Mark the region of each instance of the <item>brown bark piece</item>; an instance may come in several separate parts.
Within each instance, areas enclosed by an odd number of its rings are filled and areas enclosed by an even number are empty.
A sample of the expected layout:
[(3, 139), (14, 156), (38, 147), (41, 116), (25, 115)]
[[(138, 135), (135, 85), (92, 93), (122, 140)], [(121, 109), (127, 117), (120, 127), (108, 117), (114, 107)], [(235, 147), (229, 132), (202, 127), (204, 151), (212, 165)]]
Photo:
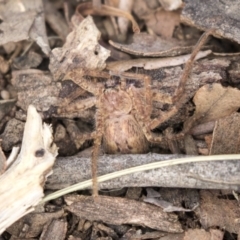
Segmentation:
[(8, 114), (14, 106), (16, 101), (15, 99), (11, 99), (9, 100), (0, 100), (0, 121), (3, 121), (1, 120), (5, 117), (4, 116)]
[(10, 151), (11, 149), (22, 141), (22, 139), (24, 128), (24, 123), (14, 118), (10, 119), (12, 120), (9, 120), (5, 128), (3, 133), (0, 136), (0, 137), (2, 140), (2, 147), (4, 151)]
[(29, 104), (33, 104), (37, 110), (41, 112), (48, 111), (51, 105), (56, 106), (58, 102), (58, 98), (60, 91), (61, 87), (61, 83), (54, 82), (52, 77), (50, 73), (34, 69), (27, 70), (13, 71), (13, 77), (11, 81), (13, 86), (17, 87), (18, 95), (18, 100), (17, 105), (24, 110), (28, 108)]
[[(61, 114), (57, 114), (57, 107), (63, 105), (63, 98), (67, 96), (71, 93), (76, 89), (77, 85), (71, 81), (55, 82), (50, 72), (31, 69), (25, 70), (13, 71), (13, 76), (11, 82), (16, 89), (18, 93), (18, 97), (17, 106), (26, 111), (29, 105), (29, 104), (33, 104), (36, 108), (43, 116), (43, 118), (49, 118), (55, 116), (61, 117)], [(80, 117), (88, 120), (93, 118), (93, 111), (87, 109), (86, 111), (76, 112), (71, 113), (73, 114), (68, 114), (68, 118)]]
[(67, 228), (67, 222), (65, 221), (57, 220), (53, 220), (49, 225), (45, 225), (42, 233), (39, 239), (40, 240), (46, 240), (44, 239), (51, 240), (64, 240), (66, 236)]
[(11, 226), (7, 229), (7, 232), (17, 237), (27, 237), (25, 238), (37, 237), (42, 231), (45, 224), (49, 224), (53, 219), (61, 218), (63, 216), (64, 212), (63, 210), (59, 210), (61, 211), (50, 213), (31, 213), (25, 216)]
[(208, 232), (203, 229), (190, 229), (186, 231), (183, 240), (193, 240), (191, 239), (198, 240), (222, 240), (223, 238), (224, 233), (221, 231), (217, 229), (210, 229), (210, 231)]
[(94, 201), (93, 197), (79, 196), (72, 196), (70, 195), (65, 197), (65, 200), (69, 206), (66, 209), (80, 217), (87, 219), (91, 221), (101, 221), (105, 222), (109, 224), (119, 225), (124, 224), (131, 224), (145, 226), (155, 229), (169, 232), (178, 233), (183, 231), (176, 215), (164, 213), (160, 208), (141, 202), (129, 199), (108, 197), (104, 196), (100, 196)]
[(222, 197), (217, 191), (211, 190), (213, 191), (202, 190), (201, 192), (200, 190), (201, 200), (200, 207), (195, 210), (196, 214), (198, 215), (203, 228), (208, 229), (206, 228), (214, 227), (218, 226), (219, 228), (224, 229), (229, 232), (231, 233), (235, 233), (237, 234), (239, 232), (239, 228), (240, 222), (235, 220), (239, 219), (240, 214), (239, 203), (235, 200), (225, 199), (223, 195)]
[(110, 40), (109, 43), (116, 48), (127, 53), (132, 54), (137, 56), (141, 56), (162, 57), (175, 56), (184, 54), (189, 53), (191, 52), (193, 47), (191, 46), (183, 46), (183, 43), (173, 39), (170, 39), (166, 40), (166, 39), (155, 36), (145, 33), (138, 33), (140, 34), (135, 34), (133, 37), (133, 42), (130, 44), (121, 44)]
[(240, 26), (239, 22), (240, 20), (239, 13), (240, 9), (240, 5), (239, 1), (232, 1), (230, 0), (220, 1), (216, 4), (216, 0), (205, 0), (201, 1), (195, 0), (186, 0), (184, 6), (181, 17), (181, 21), (199, 28), (203, 30), (214, 29), (215, 33), (214, 35), (230, 39), (240, 43), (240, 36), (239, 32), (240, 30)]
[(224, 118), (222, 118), (217, 121), (216, 122), (214, 130), (213, 135), (212, 143), (211, 144), (210, 155), (217, 154), (232, 154), (239, 153), (240, 151), (240, 125), (239, 127), (240, 119), (240, 114), (238, 113), (234, 113), (229, 116)]

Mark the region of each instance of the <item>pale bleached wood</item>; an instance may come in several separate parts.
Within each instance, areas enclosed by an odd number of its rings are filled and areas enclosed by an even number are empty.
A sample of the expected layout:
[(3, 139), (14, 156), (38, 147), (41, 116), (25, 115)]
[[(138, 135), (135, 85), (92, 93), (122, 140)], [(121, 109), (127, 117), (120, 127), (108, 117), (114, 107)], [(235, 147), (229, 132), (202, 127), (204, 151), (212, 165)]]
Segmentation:
[(47, 177), (51, 174), (53, 165), (57, 154), (57, 148), (55, 144), (52, 144), (52, 131), (50, 126), (42, 123), (42, 119), (33, 106), (29, 106), (22, 144), (21, 151), (12, 165), (10, 165), (6, 172), (0, 176), (0, 234), (9, 226), (26, 214), (34, 210), (34, 206), (38, 204), (44, 196), (43, 191), (43, 186)]

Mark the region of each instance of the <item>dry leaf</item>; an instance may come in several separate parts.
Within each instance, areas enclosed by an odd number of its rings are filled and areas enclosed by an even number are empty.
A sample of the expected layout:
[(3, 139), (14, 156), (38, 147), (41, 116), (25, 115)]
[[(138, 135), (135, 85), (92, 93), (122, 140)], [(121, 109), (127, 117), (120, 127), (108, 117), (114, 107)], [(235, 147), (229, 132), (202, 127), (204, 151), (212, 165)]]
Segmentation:
[(197, 91), (195, 95), (193, 100), (196, 106), (195, 114), (185, 122), (185, 129), (190, 130), (194, 126), (204, 123), (212, 121), (227, 116), (236, 111), (237, 111), (240, 106), (240, 90), (230, 87), (224, 87), (220, 84), (217, 83), (213, 84), (209, 84), (202, 87)]
[(0, 25), (0, 30), (1, 34), (0, 43), (1, 45), (5, 44), (9, 42), (16, 42), (27, 39), (31, 38), (41, 47), (43, 52), (47, 55), (49, 54), (50, 50), (46, 34), (44, 14), (42, 2), (41, 0), (34, 0), (36, 1), (28, 0), (10, 0), (5, 3), (1, 3), (0, 8), (0, 14), (2, 21)]
[(213, 135), (210, 152), (210, 155), (217, 154), (236, 154), (240, 152), (240, 114), (238, 113), (234, 113), (229, 116), (222, 118), (217, 121), (216, 122), (214, 130)]
[(196, 209), (196, 213), (201, 223), (203, 228), (205, 229), (218, 226), (220, 228), (232, 233), (239, 233), (239, 221), (238, 221), (240, 214), (239, 204), (238, 204), (237, 200), (232, 200), (218, 194), (218, 191), (202, 190), (200, 191), (201, 199), (200, 207)]
[(182, 46), (185, 44), (182, 42), (180, 42), (174, 39), (168, 39), (168, 40), (152, 35), (145, 33), (140, 33), (138, 34), (134, 34), (133, 38), (133, 42), (130, 44), (121, 44), (110, 40), (109, 43), (116, 48), (124, 52), (138, 56), (164, 57), (181, 55), (183, 54), (190, 53), (194, 47), (190, 46)]
[(67, 37), (66, 42), (62, 48), (56, 48), (52, 50), (52, 54), (50, 57), (50, 63), (49, 68), (53, 75), (55, 80), (63, 79), (66, 74), (71, 70), (77, 68), (81, 68), (96, 69), (100, 70), (105, 68), (105, 61), (110, 55), (110, 51), (102, 47), (98, 42), (100, 37), (100, 33), (96, 27), (91, 16), (89, 16), (83, 20), (80, 25), (75, 28)]

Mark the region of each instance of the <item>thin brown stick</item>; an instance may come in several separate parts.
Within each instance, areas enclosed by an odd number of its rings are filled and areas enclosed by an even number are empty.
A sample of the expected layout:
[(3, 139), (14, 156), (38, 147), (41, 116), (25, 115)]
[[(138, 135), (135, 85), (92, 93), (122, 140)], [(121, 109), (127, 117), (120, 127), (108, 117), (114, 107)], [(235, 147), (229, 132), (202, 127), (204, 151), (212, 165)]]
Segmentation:
[(76, 12), (80, 14), (85, 16), (88, 15), (110, 16), (115, 16), (127, 18), (132, 24), (132, 28), (134, 33), (139, 33), (140, 31), (140, 29), (137, 23), (132, 15), (128, 12), (106, 5), (101, 5), (101, 8), (96, 8), (94, 7), (92, 2), (86, 2), (88, 3), (83, 3), (79, 4), (76, 10)]

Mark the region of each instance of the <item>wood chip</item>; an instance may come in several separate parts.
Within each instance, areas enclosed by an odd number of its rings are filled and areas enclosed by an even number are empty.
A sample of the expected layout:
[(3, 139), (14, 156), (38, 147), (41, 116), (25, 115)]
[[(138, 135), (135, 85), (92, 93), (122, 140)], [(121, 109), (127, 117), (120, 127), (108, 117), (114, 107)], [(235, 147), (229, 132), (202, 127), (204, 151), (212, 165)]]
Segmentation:
[(65, 221), (57, 220), (53, 220), (49, 225), (45, 225), (42, 233), (39, 239), (40, 240), (46, 240), (44, 239), (51, 240), (62, 240), (66, 239), (67, 227), (67, 222)]
[(105, 222), (109, 224), (119, 225), (124, 224), (131, 224), (145, 226), (155, 229), (170, 232), (177, 233), (182, 232), (181, 226), (177, 219), (177, 215), (164, 213), (160, 208), (141, 202), (129, 199), (108, 197), (104, 196), (100, 196), (94, 201), (93, 197), (81, 196), (72, 196), (70, 195), (65, 197), (65, 200), (69, 206), (66, 209), (82, 218), (87, 219), (91, 221), (101, 221)]

